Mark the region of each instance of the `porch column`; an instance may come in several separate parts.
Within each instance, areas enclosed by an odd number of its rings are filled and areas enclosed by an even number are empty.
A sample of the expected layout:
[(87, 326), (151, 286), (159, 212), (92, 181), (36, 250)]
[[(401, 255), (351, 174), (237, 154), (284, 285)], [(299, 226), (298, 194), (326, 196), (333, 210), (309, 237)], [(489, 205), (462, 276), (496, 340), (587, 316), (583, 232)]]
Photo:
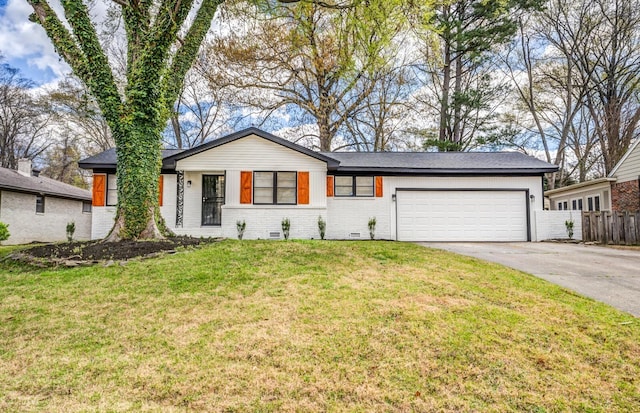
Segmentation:
[(183, 218), (184, 196), (184, 171), (177, 171), (177, 192), (176, 197), (177, 195), (176, 202), (176, 228), (183, 227)]

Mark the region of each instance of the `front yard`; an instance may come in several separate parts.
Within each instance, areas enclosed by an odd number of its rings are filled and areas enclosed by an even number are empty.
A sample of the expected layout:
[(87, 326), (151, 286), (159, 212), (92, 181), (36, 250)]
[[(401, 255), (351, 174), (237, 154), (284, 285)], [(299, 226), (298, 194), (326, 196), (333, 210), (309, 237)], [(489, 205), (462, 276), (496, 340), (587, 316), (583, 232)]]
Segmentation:
[(532, 277), (500, 266), (404, 243), (303, 241), (288, 242), (226, 241), (196, 250), (120, 266), (46, 270), (28, 268), (4, 261), (0, 268), (0, 411), (335, 411), (640, 411), (640, 320)]

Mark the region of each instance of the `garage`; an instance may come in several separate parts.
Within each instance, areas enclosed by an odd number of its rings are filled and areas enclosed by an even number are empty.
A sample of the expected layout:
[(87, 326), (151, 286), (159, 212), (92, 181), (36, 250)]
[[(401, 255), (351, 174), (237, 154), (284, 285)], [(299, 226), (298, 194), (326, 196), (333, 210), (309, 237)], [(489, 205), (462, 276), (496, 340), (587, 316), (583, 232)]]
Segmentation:
[(414, 189), (408, 190), (397, 189), (396, 195), (397, 239), (403, 241), (530, 241), (528, 218), (528, 190), (498, 190), (486, 189), (452, 190), (430, 189), (418, 190)]

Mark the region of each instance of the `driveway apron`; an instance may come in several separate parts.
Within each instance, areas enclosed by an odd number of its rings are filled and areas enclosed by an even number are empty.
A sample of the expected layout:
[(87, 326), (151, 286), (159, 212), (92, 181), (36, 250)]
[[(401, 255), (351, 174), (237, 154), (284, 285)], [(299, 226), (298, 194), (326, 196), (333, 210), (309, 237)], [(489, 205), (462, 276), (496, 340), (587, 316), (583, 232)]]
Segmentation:
[(614, 307), (640, 317), (640, 250), (627, 250), (602, 247), (593, 245), (554, 243), (548, 242), (534, 243), (439, 243), (424, 242), (419, 245), (441, 249), (497, 263), (529, 273), (586, 296), (608, 304)]

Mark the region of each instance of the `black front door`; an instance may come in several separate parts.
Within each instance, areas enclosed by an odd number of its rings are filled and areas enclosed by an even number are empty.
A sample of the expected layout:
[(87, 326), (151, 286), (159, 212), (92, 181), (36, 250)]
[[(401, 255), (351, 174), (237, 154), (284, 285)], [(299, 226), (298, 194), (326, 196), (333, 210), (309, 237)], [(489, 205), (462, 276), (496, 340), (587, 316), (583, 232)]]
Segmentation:
[(224, 205), (224, 199), (225, 179), (224, 175), (203, 175), (202, 196), (202, 225), (221, 225), (221, 219), (222, 205)]

